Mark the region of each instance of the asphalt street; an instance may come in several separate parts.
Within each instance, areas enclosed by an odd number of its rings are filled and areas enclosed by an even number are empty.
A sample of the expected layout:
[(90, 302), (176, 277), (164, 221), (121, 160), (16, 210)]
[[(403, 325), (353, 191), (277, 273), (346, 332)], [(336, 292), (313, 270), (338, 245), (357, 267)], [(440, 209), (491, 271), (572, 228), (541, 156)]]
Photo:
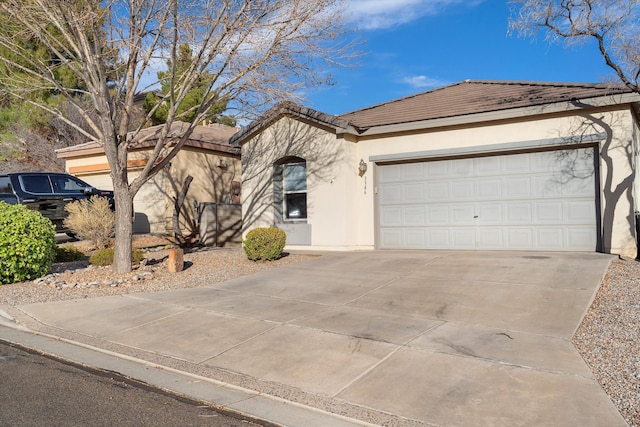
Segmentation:
[(0, 426), (114, 426), (267, 426), (272, 425), (229, 413), (224, 413), (202, 403), (157, 389), (115, 373), (88, 368), (41, 354), (0, 340), (0, 415)]

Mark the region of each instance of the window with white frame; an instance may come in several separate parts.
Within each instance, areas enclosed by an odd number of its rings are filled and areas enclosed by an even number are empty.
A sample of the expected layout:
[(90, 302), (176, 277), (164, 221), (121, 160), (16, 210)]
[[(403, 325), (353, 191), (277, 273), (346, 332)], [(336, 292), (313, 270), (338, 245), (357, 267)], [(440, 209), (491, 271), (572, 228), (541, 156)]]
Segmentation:
[(274, 164), (274, 205), (276, 222), (306, 222), (307, 216), (307, 165), (304, 159), (297, 157), (284, 157)]
[(289, 163), (283, 165), (283, 199), (284, 205), (283, 207), (284, 219), (291, 220), (307, 219), (307, 195), (306, 172), (306, 162), (300, 163)]

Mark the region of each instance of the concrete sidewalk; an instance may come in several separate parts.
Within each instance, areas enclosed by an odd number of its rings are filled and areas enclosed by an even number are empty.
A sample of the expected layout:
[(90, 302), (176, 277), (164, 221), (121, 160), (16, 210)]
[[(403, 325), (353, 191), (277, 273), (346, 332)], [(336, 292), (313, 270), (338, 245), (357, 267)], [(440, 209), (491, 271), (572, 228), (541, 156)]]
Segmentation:
[[(314, 409), (372, 424), (462, 426), (623, 426), (627, 425), (570, 342), (612, 258), (606, 255), (566, 253), (395, 251), (329, 253), (309, 261), (209, 286), (173, 291), (20, 306), (20, 321), (42, 331), (205, 378), (243, 390), (274, 396), (279, 403), (294, 402), (291, 408)], [(313, 425), (309, 420), (266, 419), (288, 425)], [(328, 424), (325, 417), (314, 425), (336, 425), (349, 421), (339, 417)], [(257, 402), (255, 412), (245, 406), (242, 412), (265, 418)]]

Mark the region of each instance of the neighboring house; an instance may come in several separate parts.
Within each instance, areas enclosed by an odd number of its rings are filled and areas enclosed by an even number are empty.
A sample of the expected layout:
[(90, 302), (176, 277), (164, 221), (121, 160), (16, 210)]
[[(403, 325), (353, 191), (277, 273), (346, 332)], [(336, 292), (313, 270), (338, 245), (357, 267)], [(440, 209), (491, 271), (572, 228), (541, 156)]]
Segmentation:
[[(203, 203), (240, 204), (241, 163), (239, 149), (229, 145), (229, 138), (239, 129), (217, 124), (207, 126), (197, 126), (181, 150), (165, 169), (143, 185), (134, 199), (135, 218), (134, 225), (134, 232), (147, 232), (165, 234), (173, 234), (172, 218), (174, 211), (174, 199), (182, 187), (187, 176), (193, 177), (180, 217), (181, 229), (187, 235), (198, 231), (198, 215), (193, 202)], [(112, 189), (110, 170), (103, 148), (97, 144), (92, 142), (63, 149), (57, 151), (58, 158), (65, 158), (67, 172), (80, 178), (97, 188)], [(128, 167), (130, 180), (134, 179), (146, 164), (148, 154), (157, 141), (157, 136), (162, 126), (155, 126), (142, 131), (138, 138), (145, 142), (134, 144), (129, 154)], [(176, 122), (171, 129), (171, 133), (180, 134), (186, 123)], [(236, 220), (240, 221), (239, 206)], [(235, 235), (234, 240), (239, 241), (240, 235)]]
[(638, 180), (635, 174), (638, 152), (638, 95), (621, 85), (486, 81), (466, 81), (337, 116), (329, 115), (291, 103), (281, 103), (231, 138), (231, 143), (241, 145), (244, 232), (256, 227), (277, 226), (287, 231), (289, 249), (298, 247), (334, 250), (373, 249), (441, 249), (571, 251), (595, 251), (637, 256), (636, 223)]

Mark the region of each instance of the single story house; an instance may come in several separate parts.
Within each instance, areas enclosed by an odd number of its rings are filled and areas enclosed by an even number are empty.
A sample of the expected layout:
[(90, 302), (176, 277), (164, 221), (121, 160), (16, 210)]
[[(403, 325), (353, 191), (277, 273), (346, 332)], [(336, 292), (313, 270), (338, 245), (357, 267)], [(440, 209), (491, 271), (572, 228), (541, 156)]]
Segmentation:
[[(171, 235), (173, 231), (172, 219), (174, 210), (174, 199), (181, 189), (187, 176), (191, 175), (193, 180), (189, 188), (180, 218), (182, 232), (186, 235), (195, 234), (198, 230), (198, 218), (202, 212), (197, 212), (193, 202), (198, 202), (200, 207), (210, 204), (236, 205), (235, 221), (240, 222), (240, 197), (241, 165), (239, 149), (228, 144), (230, 138), (239, 128), (216, 124), (205, 126), (197, 126), (179, 153), (171, 160), (170, 165), (144, 184), (134, 199), (135, 218), (134, 225), (134, 232), (146, 232)], [(110, 170), (103, 148), (93, 142), (57, 150), (57, 157), (65, 159), (65, 169), (69, 173), (100, 189), (112, 189)], [(148, 155), (155, 145), (161, 126), (155, 126), (143, 130), (138, 137), (142, 142), (133, 146), (129, 153), (128, 167), (130, 180), (134, 179), (146, 164)], [(177, 122), (172, 125), (171, 133), (180, 134), (186, 123)], [(234, 240), (241, 240), (238, 231)]]
[(288, 248), (339, 250), (390, 249), (517, 250), (538, 251), (595, 251), (636, 257), (638, 245), (636, 227), (639, 181), (637, 176), (640, 96), (623, 85), (502, 81), (465, 81), (337, 116), (324, 113), (292, 103), (279, 104), (231, 138), (231, 143), (241, 146), (244, 232), (256, 227), (277, 226), (287, 231)]

